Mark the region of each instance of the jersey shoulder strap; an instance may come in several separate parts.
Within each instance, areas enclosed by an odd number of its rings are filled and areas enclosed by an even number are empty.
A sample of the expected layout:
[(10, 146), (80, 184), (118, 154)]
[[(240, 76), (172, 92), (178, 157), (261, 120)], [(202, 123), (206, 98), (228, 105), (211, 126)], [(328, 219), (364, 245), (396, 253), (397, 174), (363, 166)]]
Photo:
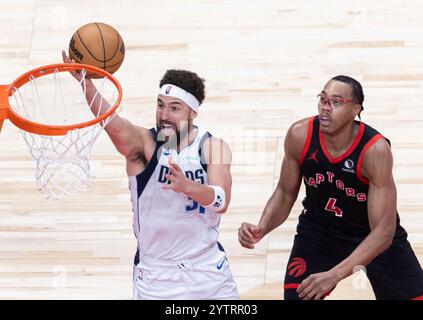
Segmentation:
[(198, 153), (200, 161), (200, 163), (204, 171), (207, 172), (207, 162), (204, 155), (204, 143), (213, 136), (212, 135), (212, 134), (207, 131), (206, 131), (201, 138), (200, 142), (199, 143)]

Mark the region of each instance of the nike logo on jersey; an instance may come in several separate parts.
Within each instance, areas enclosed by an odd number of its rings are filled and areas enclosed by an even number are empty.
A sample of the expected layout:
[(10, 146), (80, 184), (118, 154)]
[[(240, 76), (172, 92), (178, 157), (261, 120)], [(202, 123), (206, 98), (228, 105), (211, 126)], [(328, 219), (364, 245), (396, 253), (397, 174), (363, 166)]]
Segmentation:
[(217, 269), (220, 270), (221, 269), (223, 265), (226, 260), (226, 257), (224, 257), (221, 262), (217, 265)]

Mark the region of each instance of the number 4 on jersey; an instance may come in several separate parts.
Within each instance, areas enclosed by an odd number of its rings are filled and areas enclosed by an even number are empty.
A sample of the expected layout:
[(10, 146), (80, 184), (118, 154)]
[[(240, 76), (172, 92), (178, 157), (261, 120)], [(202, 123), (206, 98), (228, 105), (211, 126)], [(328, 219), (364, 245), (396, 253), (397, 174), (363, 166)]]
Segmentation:
[(341, 217), (343, 216), (343, 212), (340, 208), (335, 206), (337, 199), (331, 198), (330, 197), (326, 205), (325, 210), (335, 213), (335, 214), (337, 217)]

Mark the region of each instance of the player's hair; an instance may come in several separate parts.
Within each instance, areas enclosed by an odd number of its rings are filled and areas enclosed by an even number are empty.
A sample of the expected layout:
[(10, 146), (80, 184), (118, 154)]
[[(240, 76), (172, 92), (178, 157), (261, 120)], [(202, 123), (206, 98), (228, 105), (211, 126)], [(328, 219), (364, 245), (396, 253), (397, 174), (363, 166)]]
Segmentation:
[(166, 72), (160, 82), (160, 88), (165, 84), (172, 84), (181, 88), (187, 91), (196, 97), (200, 104), (202, 103), (205, 97), (205, 86), (204, 84), (205, 80), (201, 78), (195, 73), (190, 71), (178, 69), (170, 69), (166, 71)]
[(331, 80), (339, 81), (347, 84), (351, 87), (353, 99), (356, 100), (357, 103), (361, 105), (361, 110), (358, 116), (361, 119), (360, 115), (362, 110), (364, 109), (363, 104), (364, 99), (364, 95), (362, 85), (358, 81), (351, 77), (343, 75), (334, 76)]

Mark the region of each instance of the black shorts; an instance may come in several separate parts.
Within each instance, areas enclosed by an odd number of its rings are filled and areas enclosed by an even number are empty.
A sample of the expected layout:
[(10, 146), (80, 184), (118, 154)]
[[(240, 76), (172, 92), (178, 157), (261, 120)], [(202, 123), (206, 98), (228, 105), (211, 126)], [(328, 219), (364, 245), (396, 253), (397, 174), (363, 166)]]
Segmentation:
[[(296, 290), (303, 280), (312, 274), (327, 271), (334, 267), (349, 256), (359, 243), (336, 238), (310, 223), (299, 222), (290, 258), (287, 266), (284, 285), (284, 300), (299, 300)], [(404, 237), (396, 238), (388, 249), (373, 260), (366, 268), (366, 274), (372, 286), (376, 299), (388, 299), (392, 300), (409, 299), (423, 299), (423, 271), (405, 235)]]

